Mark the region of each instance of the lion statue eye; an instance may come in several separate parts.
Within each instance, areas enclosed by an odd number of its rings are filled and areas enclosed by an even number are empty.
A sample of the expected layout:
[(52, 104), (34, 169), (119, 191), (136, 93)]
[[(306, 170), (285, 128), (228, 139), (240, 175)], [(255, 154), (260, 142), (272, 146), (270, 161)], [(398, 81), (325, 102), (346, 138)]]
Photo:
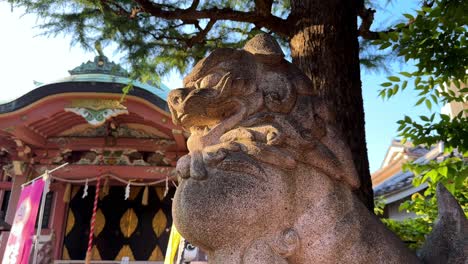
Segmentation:
[(207, 88), (213, 88), (221, 80), (222, 76), (222, 74), (218, 73), (212, 73), (210, 74), (209, 74), (202, 79), (199, 86), (200, 89)]

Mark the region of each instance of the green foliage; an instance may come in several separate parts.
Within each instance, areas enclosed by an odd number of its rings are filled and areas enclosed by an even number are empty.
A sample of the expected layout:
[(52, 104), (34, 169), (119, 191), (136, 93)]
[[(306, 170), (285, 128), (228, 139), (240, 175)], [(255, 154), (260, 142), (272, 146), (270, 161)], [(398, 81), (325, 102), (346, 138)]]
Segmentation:
[[(388, 228), (396, 233), (402, 240), (406, 242), (411, 249), (415, 250), (421, 247), (425, 240), (425, 236), (431, 232), (438, 215), (437, 207), (436, 190), (437, 183), (442, 183), (454, 196), (462, 207), (468, 218), (468, 167), (466, 161), (461, 157), (450, 157), (440, 162), (432, 161), (426, 164), (408, 163), (404, 165), (404, 170), (411, 170), (415, 175), (412, 183), (416, 187), (426, 183), (427, 187), (423, 192), (413, 194), (410, 199), (400, 205), (400, 209), (408, 212), (412, 212), (416, 214), (416, 218), (408, 219), (401, 221), (390, 219), (382, 219), (382, 221)], [(374, 210), (377, 215), (382, 215), (384, 206), (381, 204), (378, 208)], [(376, 200), (382, 201), (382, 196)]]
[[(159, 81), (158, 77), (168, 74), (172, 69), (185, 74), (194, 62), (206, 56), (207, 52), (220, 47), (242, 47), (246, 40), (261, 31), (254, 24), (225, 20), (218, 20), (211, 25), (209, 19), (166, 19), (152, 15), (141, 10), (135, 2), (130, 0), (114, 1), (62, 0), (7, 0), (15, 7), (24, 7), (28, 14), (35, 14), (44, 21), (38, 26), (46, 36), (56, 36), (60, 34), (64, 34), (72, 37), (72, 44), (78, 44), (87, 50), (95, 50), (97, 45), (107, 46), (112, 44), (116, 45), (118, 53), (124, 56), (123, 60), (131, 69), (131, 77), (138, 79), (143, 82), (150, 81)], [(198, 10), (222, 7), (235, 9), (237, 11), (252, 11), (254, 7), (254, 1), (217, 0), (219, 1), (199, 1)], [(188, 9), (193, 1), (153, 1), (154, 5), (163, 12)], [(289, 1), (281, 1), (272, 5), (272, 11), (279, 17), (287, 15), (290, 5)], [(206, 28), (206, 35), (201, 34)]]
[[(429, 3), (425, 2), (415, 15), (405, 14), (407, 21), (396, 25), (392, 30), (380, 34), (380, 39), (372, 42), (382, 50), (390, 49), (395, 52), (406, 61), (414, 62), (417, 69), (412, 72), (401, 72), (397, 75), (389, 76), (387, 82), (382, 83), (379, 94), (383, 99), (387, 99), (407, 88), (408, 84), (412, 84), (419, 93), (416, 100), (415, 106), (423, 104), (431, 111), (435, 105), (457, 102), (466, 104), (468, 100), (468, 88), (464, 88), (462, 84), (467, 83), (468, 57), (467, 39), (468, 1), (446, 0), (436, 0)], [(415, 193), (411, 198), (400, 206), (400, 210), (416, 213), (417, 218), (403, 221), (397, 221), (389, 219), (383, 219), (384, 223), (404, 240), (410, 242), (409, 246), (414, 249), (420, 247), (424, 241), (424, 236), (429, 233), (437, 217), (436, 187), (438, 183), (444, 184), (459, 202), (468, 217), (468, 171), (467, 167), (468, 151), (468, 122), (467, 118), (468, 110), (464, 109), (458, 115), (451, 118), (447, 115), (434, 113), (429, 116), (420, 116), (418, 121), (406, 116), (398, 122), (399, 126), (399, 135), (404, 141), (409, 140), (415, 145), (423, 145), (428, 148), (435, 147), (440, 143), (444, 145), (444, 154), (437, 158), (426, 163), (411, 162), (404, 165), (402, 169), (414, 172), (413, 186), (419, 186), (424, 183), (428, 187), (421, 193)]]
[(420, 217), (421, 218), (407, 219), (402, 221), (398, 221), (390, 219), (382, 219), (382, 221), (390, 230), (399, 235), (403, 242), (405, 242), (410, 249), (416, 250), (422, 246), (424, 242), (424, 238), (432, 229), (432, 224), (425, 219)]
[(378, 215), (383, 215), (384, 213), (385, 201), (383, 197), (376, 197), (374, 200), (374, 214)]
[[(8, 0), (13, 8), (18, 7), (25, 8), (27, 14), (36, 14), (41, 20), (38, 26), (43, 35), (55, 37), (62, 34), (72, 37), (72, 45), (78, 44), (86, 50), (99, 50), (111, 44), (118, 54), (123, 55), (122, 62), (130, 67), (131, 78), (144, 82), (150, 81), (155, 82), (160, 81), (160, 76), (164, 76), (173, 70), (183, 74), (187, 73), (195, 62), (206, 56), (208, 52), (220, 47), (241, 48), (247, 40), (262, 31), (272, 33), (279, 41), (287, 56), (290, 53), (288, 39), (274, 31), (261, 26), (256, 23), (239, 22), (243, 20), (216, 18), (212, 24), (209, 18), (199, 18), (175, 19), (159, 14), (166, 12), (174, 12), (176, 16), (190, 9), (193, 3), (199, 3), (193, 11), (208, 10), (213, 13), (217, 11), (229, 9), (238, 12), (255, 14), (255, 1), (239, 0), (194, 1), (188, 0), (179, 1), (171, 0), (148, 1), (161, 11), (154, 14), (141, 8), (137, 1), (129, 0), (114, 1), (64, 0)], [(371, 70), (386, 69), (383, 62), (388, 59), (388, 54), (371, 52), (370, 42), (363, 40), (361, 44), (361, 64), (363, 68)], [(289, 0), (272, 1), (271, 14), (279, 18), (287, 18), (291, 10), (291, 4)]]
[(460, 0), (435, 0), (430, 7), (426, 5), (416, 12), (416, 16), (409, 14), (403, 14), (407, 19), (406, 23), (397, 24), (393, 29), (380, 34), (380, 38), (372, 42), (382, 50), (390, 48), (406, 61), (415, 62), (416, 70), (412, 72), (399, 72), (400, 77), (396, 76), (389, 77), (390, 85), (384, 83), (380, 94), (382, 98), (389, 98), (396, 94), (399, 88), (404, 89), (409, 82), (414, 84), (414, 88), (420, 92), (417, 104), (425, 103), (429, 109), (433, 104), (467, 100), (467, 91), (460, 91), (461, 95), (457, 95), (447, 86), (452, 83), (459, 89), (461, 83), (467, 83), (468, 78), (466, 72), (468, 68), (467, 28), (468, 18), (465, 14), (468, 12), (468, 2)]
[(463, 110), (455, 118), (451, 119), (448, 115), (442, 114), (438, 114), (438, 121), (435, 120), (436, 115), (435, 113), (430, 116), (419, 116), (420, 121), (414, 120), (407, 116), (397, 122), (399, 125), (398, 130), (400, 136), (411, 141), (415, 145), (421, 145), (431, 146), (439, 142), (444, 142), (444, 146), (451, 151), (456, 148), (462, 153), (468, 151), (468, 117), (463, 116)]

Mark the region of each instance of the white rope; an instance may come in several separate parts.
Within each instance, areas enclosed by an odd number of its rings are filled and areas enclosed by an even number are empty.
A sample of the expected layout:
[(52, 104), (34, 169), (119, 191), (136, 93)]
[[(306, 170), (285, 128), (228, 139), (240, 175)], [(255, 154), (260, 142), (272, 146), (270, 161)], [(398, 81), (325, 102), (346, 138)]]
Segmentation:
[(168, 193), (169, 190), (168, 183), (169, 178), (167, 177), (166, 176), (165, 183), (165, 191), (163, 197), (166, 197)]
[(86, 179), (85, 182), (85, 186), (83, 192), (82, 198), (85, 198), (88, 194), (88, 179)]
[(128, 184), (126, 186), (125, 191), (124, 200), (128, 200), (128, 199), (130, 196), (130, 182), (128, 182)]
[[(109, 177), (124, 184), (134, 186), (149, 186), (158, 184), (162, 183), (166, 181), (166, 178), (164, 179), (159, 180), (145, 183), (141, 182), (135, 182), (135, 180), (126, 180), (112, 174), (108, 173), (100, 176), (103, 177)], [(69, 183), (83, 183), (97, 181), (97, 177), (93, 178), (89, 178), (76, 180), (66, 179), (59, 177), (51, 175), (50, 176), (51, 178), (58, 181)], [(175, 179), (175, 177), (171, 177), (170, 180)]]
[(23, 189), (23, 187), (32, 183), (39, 179), (40, 179), (47, 175), (48, 176), (52, 176), (49, 174), (57, 170), (58, 170), (67, 165), (68, 165), (68, 162), (67, 162), (51, 170), (46, 170), (45, 173), (27, 182), (22, 184), (21, 186)]

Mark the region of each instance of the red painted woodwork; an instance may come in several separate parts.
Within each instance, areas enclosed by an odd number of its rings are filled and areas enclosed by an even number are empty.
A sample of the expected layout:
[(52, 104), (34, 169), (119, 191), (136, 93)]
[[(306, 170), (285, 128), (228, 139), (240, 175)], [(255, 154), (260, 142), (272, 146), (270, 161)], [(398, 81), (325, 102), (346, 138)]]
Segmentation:
[[(148, 126), (157, 130), (167, 136), (165, 140), (137, 138), (115, 138), (112, 145), (103, 137), (60, 137), (61, 133), (78, 125), (87, 124), (85, 118), (70, 112), (65, 112), (65, 108), (71, 105), (72, 100), (81, 99), (107, 99), (120, 100), (120, 94), (92, 93), (63, 93), (45, 97), (27, 106), (10, 113), (0, 114), (0, 150), (7, 150), (9, 159), (22, 161), (29, 167), (23, 175), (14, 176), (13, 182), (0, 182), (0, 190), (12, 190), (8, 211), (6, 217), (8, 223), (12, 222), (21, 187), (28, 175), (37, 175), (38, 172), (57, 167), (57, 163), (63, 153), (71, 151), (92, 151), (97, 149), (109, 151), (122, 150), (134, 150), (142, 152), (161, 152), (171, 165), (167, 167), (159, 166), (105, 165), (83, 165), (71, 164), (51, 174), (54, 176), (70, 180), (79, 180), (94, 178), (100, 175), (113, 175), (125, 180), (134, 180), (142, 182), (150, 182), (162, 180), (173, 175), (177, 159), (187, 153), (186, 138), (181, 128), (173, 124), (169, 113), (142, 98), (130, 95), (126, 96), (123, 103), (130, 114), (115, 116), (112, 120), (118, 124), (132, 124)], [(60, 259), (62, 255), (62, 248), (67, 216), (67, 204), (62, 201), (66, 184), (55, 181), (51, 186), (51, 191), (56, 192), (52, 211), (50, 227), (54, 229), (56, 233), (55, 259)], [(122, 183), (111, 180), (110, 185), (118, 185)], [(46, 228), (42, 234), (49, 234), (51, 230)]]
[(11, 189), (13, 185), (13, 183), (11, 182), (7, 182), (3, 181), (1, 182), (0, 183), (0, 190), (11, 190)]

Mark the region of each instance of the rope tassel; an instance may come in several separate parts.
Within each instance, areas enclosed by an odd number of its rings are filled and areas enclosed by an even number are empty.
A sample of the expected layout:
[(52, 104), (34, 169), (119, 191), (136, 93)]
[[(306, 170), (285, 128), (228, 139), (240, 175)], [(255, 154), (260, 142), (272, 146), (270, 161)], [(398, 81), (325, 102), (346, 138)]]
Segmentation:
[(82, 198), (84, 199), (88, 194), (88, 179), (86, 179), (84, 188)]
[(130, 181), (129, 181), (125, 189), (124, 199), (127, 200), (128, 200), (128, 199), (130, 196)]
[(169, 191), (169, 179), (170, 178), (166, 177), (165, 182), (165, 189), (163, 197), (166, 197)]

